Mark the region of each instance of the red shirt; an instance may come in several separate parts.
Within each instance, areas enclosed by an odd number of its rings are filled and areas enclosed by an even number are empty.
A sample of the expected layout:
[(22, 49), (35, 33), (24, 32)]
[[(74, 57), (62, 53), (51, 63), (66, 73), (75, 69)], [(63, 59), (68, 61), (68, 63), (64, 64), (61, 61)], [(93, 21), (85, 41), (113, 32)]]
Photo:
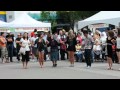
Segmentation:
[[(2, 47), (6, 47), (6, 42), (5, 44), (6, 40), (5, 38), (0, 36), (0, 46)], [(3, 44), (3, 42), (4, 42), (4, 43)]]
[(33, 31), (31, 34), (31, 37), (33, 37), (35, 33)]

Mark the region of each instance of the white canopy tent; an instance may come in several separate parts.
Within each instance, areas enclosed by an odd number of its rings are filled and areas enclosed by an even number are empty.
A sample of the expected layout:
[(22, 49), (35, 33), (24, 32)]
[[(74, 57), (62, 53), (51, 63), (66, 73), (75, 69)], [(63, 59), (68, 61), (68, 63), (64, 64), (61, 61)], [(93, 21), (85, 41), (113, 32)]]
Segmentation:
[(51, 23), (44, 23), (36, 20), (29, 16), (29, 15), (25, 13), (23, 14), (19, 17), (13, 21), (8, 24), (8, 27), (15, 28), (31, 28), (29, 27), (33, 28), (37, 27), (41, 27), (44, 28), (42, 27), (49, 28), (51, 27)]
[(7, 32), (7, 28), (9, 24), (5, 22), (0, 20), (0, 32)]
[(8, 25), (9, 24), (5, 22), (0, 20), (0, 28), (7, 27)]
[(88, 25), (100, 23), (113, 24), (111, 25), (119, 26), (120, 24), (120, 11), (100, 11), (100, 12), (82, 21), (79, 21), (78, 24), (78, 29), (80, 29)]

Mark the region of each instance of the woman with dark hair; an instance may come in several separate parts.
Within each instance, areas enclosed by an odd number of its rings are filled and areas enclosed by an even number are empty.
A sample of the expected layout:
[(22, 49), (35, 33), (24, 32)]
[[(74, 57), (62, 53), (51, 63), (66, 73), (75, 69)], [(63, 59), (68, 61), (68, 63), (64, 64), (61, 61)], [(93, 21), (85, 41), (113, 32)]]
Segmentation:
[(37, 46), (39, 53), (39, 62), (41, 69), (43, 67), (44, 63), (44, 56), (45, 48), (45, 44), (46, 44), (43, 38), (43, 34), (41, 34), (43, 33), (39, 34), (37, 42)]
[(106, 50), (107, 48), (106, 54), (107, 52), (107, 61), (109, 65), (108, 70), (112, 70), (112, 63), (113, 65), (112, 58), (113, 54), (112, 47), (113, 43), (115, 40), (113, 31), (108, 31), (107, 44), (107, 46)]
[(22, 58), (23, 68), (26, 69), (27, 69), (27, 67), (29, 59), (29, 54), (30, 50), (29, 45), (30, 47), (30, 41), (29, 41), (27, 33), (25, 32), (22, 39), (20, 40), (21, 44), (20, 44), (23, 49), (24, 47), (25, 52), (26, 53), (22, 54)]
[(58, 43), (55, 39), (53, 35), (51, 35), (51, 39), (49, 43), (51, 50), (51, 60), (53, 64), (53, 67), (57, 67), (58, 54)]

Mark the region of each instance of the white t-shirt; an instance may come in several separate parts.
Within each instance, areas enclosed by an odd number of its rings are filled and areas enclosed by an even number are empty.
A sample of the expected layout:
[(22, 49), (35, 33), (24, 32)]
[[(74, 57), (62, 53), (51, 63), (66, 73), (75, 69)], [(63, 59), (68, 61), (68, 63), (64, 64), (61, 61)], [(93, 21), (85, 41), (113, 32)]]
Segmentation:
[(58, 38), (60, 41), (61, 37), (66, 38), (66, 36), (64, 35), (60, 36), (62, 35), (58, 35)]
[[(39, 38), (37, 37), (32, 37), (31, 40), (31, 42), (35, 43), (35, 41)], [(37, 47), (37, 44), (35, 44), (34, 47)]]
[(14, 46), (16, 49), (16, 38), (14, 36)]
[(45, 34), (43, 38), (46, 43), (47, 40), (47, 34), (46, 36)]
[(103, 45), (106, 43), (107, 38), (101, 38), (100, 40)]
[(117, 49), (120, 49), (120, 37), (117, 37), (116, 42), (117, 40)]
[(89, 34), (87, 38), (85, 36), (82, 38), (83, 40), (82, 44), (84, 45), (84, 49), (91, 49), (92, 47), (92, 43), (95, 41), (93, 39)]
[(30, 42), (28, 38), (28, 40), (23, 40), (25, 39), (21, 38), (20, 42), (22, 42), (22, 46), (25, 46), (25, 50), (28, 51), (30, 51), (30, 47), (29, 49), (30, 44), (29, 46)]
[(94, 45), (93, 48), (93, 50), (97, 51), (95, 50), (100, 51), (101, 50), (101, 46), (99, 45)]

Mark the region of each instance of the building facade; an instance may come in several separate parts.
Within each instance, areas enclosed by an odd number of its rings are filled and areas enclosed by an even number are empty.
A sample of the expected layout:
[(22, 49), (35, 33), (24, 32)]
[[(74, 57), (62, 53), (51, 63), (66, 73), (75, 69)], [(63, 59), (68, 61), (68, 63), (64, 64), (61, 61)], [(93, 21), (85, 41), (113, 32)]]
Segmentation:
[(0, 20), (4, 21), (5, 22), (10, 22), (14, 20), (26, 11), (0, 11)]
[(6, 11), (0, 11), (0, 20), (6, 22)]

